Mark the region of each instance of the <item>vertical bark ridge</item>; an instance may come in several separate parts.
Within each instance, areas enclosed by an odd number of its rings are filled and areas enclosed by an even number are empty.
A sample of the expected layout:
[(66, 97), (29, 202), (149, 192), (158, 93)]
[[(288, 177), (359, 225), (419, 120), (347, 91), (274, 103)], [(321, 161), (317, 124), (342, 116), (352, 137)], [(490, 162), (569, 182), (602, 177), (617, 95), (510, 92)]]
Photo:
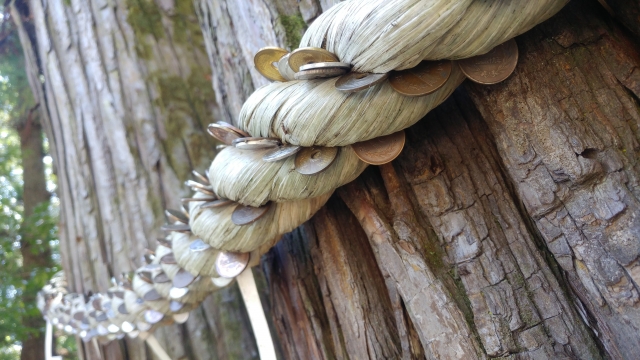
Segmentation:
[(606, 19), (596, 3), (572, 4), (557, 16), (519, 39), (522, 58), (514, 76), (503, 84), (491, 87), (468, 85), (471, 95), (496, 140), (498, 150), (519, 195), (548, 247), (562, 268), (579, 299), (594, 318), (592, 322), (610, 356), (617, 358), (633, 357), (640, 345), (637, 335), (640, 318), (638, 303), (638, 256), (640, 251), (638, 148), (638, 126), (640, 115), (637, 98), (640, 75), (637, 70), (640, 58), (636, 49), (616, 25)]

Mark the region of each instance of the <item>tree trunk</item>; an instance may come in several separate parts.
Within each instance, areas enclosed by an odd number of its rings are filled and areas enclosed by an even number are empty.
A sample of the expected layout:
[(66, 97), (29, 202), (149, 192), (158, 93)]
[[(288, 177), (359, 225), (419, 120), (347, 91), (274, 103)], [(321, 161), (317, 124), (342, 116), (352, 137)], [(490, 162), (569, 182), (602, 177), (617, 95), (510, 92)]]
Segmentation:
[[(499, 357), (540, 358), (634, 358), (639, 351), (636, 264), (639, 243), (637, 180), (638, 97), (637, 46), (595, 1), (574, 2), (553, 19), (517, 39), (522, 57), (516, 73), (503, 84), (488, 86), (465, 84), (452, 98), (408, 131), (408, 143), (402, 155), (393, 164), (367, 170), (358, 180), (337, 191), (337, 196), (301, 230), (285, 237), (262, 263), (270, 285), (275, 322), (286, 358), (476, 358)], [(266, 83), (251, 67), (253, 54), (261, 47), (277, 44), (286, 47), (299, 36), (297, 24), (311, 21), (331, 4), (305, 0), (298, 5), (273, 2), (245, 5), (233, 2), (200, 0), (200, 5), (216, 94), (225, 94), (220, 103), (225, 121), (233, 121), (252, 89)], [(245, 75), (250, 73), (254, 87), (247, 86)], [(233, 63), (233, 72), (219, 65)]]
[[(22, 278), (27, 285), (22, 296), (23, 303), (28, 306), (27, 309), (36, 310), (23, 313), (22, 320), (23, 326), (33, 330), (44, 328), (45, 324), (44, 320), (35, 308), (36, 297), (38, 289), (29, 283), (41, 271), (52, 266), (51, 252), (48, 243), (40, 237), (41, 233), (37, 230), (37, 225), (31, 218), (35, 213), (38, 207), (49, 200), (50, 194), (47, 190), (43, 159), (44, 155), (42, 129), (38, 119), (36, 109), (31, 109), (20, 122), (17, 129), (20, 137), (21, 159), (23, 174), (23, 220), (20, 231), (20, 250), (22, 258)], [(19, 339), (22, 345), (21, 360), (44, 359), (44, 334), (40, 332), (28, 333), (26, 338)]]
[[(183, 184), (192, 169), (203, 170), (211, 160), (215, 146), (203, 129), (215, 118), (218, 110), (208, 78), (210, 71), (199, 25), (191, 2), (139, 0), (115, 1), (46, 1), (34, 0), (29, 2), (30, 16), (21, 26), (25, 35), (35, 26), (35, 37), (21, 36), (27, 60), (31, 84), (48, 120), (47, 132), (58, 177), (58, 194), (61, 203), (59, 235), (63, 267), (72, 290), (80, 293), (103, 292), (110, 286), (110, 278), (140, 267), (145, 248), (154, 249), (164, 220), (164, 208), (180, 208), (179, 197), (189, 194)], [(156, 335), (171, 357), (195, 359), (257, 358), (257, 350), (238, 289), (233, 287), (212, 295), (185, 325), (165, 327)], [(92, 345), (79, 343), (80, 357), (87, 359), (142, 359), (152, 355), (138, 339), (102, 345), (98, 355)], [(41, 73), (45, 83), (38, 81)]]
[[(312, 220), (287, 236), (265, 256), (257, 273), (263, 272), (267, 283), (266, 296), (283, 359), (363, 359), (367, 358), (438, 359), (533, 358), (634, 359), (640, 351), (638, 296), (640, 233), (638, 142), (640, 115), (640, 58), (636, 41), (593, 0), (570, 3), (560, 14), (517, 39), (521, 59), (514, 75), (500, 85), (482, 86), (466, 83), (445, 103), (407, 131), (407, 146), (394, 163), (369, 169), (354, 182), (342, 187)], [(234, 122), (247, 95), (266, 82), (253, 67), (253, 56), (261, 46), (296, 47), (305, 26), (333, 3), (329, 1), (263, 1), (195, 0), (203, 33), (202, 39), (189, 2), (134, 0), (114, 3), (74, 0), (70, 3), (31, 1), (44, 78), (44, 102), (50, 116), (63, 213), (61, 231), (65, 265), (76, 291), (104, 291), (109, 277), (136, 266), (144, 245), (152, 246), (162, 219), (162, 206), (177, 207), (177, 196), (187, 192), (181, 184), (191, 168), (202, 168), (213, 156), (213, 142), (205, 138), (203, 126), (213, 119)], [(165, 344), (173, 358), (251, 358), (258, 354), (236, 288), (214, 294), (185, 326), (164, 329)], [(144, 357), (137, 342), (128, 341), (126, 347), (113, 343), (103, 349), (111, 359)], [(210, 73), (217, 105), (205, 81)], [(206, 46), (210, 68), (202, 50)]]

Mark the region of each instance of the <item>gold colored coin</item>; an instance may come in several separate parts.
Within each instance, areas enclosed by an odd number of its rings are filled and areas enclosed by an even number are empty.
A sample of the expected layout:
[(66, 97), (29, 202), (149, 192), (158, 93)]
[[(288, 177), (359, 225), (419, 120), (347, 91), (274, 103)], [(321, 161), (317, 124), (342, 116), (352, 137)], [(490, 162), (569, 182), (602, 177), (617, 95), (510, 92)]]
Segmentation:
[(376, 165), (380, 165), (393, 161), (401, 152), (405, 143), (405, 131), (400, 131), (390, 135), (379, 137), (366, 141), (353, 144), (352, 147), (357, 156), (363, 161), (369, 164)]
[(388, 78), (388, 73), (381, 74), (375, 73), (367, 73), (351, 72), (342, 76), (336, 81), (335, 86), (337, 90), (349, 93), (361, 91), (378, 84), (382, 82)]
[(439, 61), (424, 61), (413, 68), (400, 71), (395, 71), (390, 74), (389, 79), (391, 86), (400, 94), (411, 97), (415, 97), (427, 95), (434, 92), (443, 86), (449, 78), (452, 70), (452, 62), (449, 60), (443, 60)]
[(288, 51), (284, 49), (276, 47), (266, 47), (259, 50), (254, 57), (254, 64), (257, 70), (266, 78), (273, 81), (287, 81), (280, 73), (278, 69), (274, 64), (279, 62), (282, 57), (288, 54)]
[(189, 312), (184, 312), (186, 313), (176, 314), (172, 315), (172, 317), (175, 322), (179, 324), (182, 324), (186, 322), (189, 318), (190, 314)]
[(315, 146), (311, 147), (307, 147), (298, 152), (295, 159), (295, 168), (300, 174), (307, 175), (311, 175), (319, 173), (329, 167), (337, 157), (338, 151), (338, 147), (324, 147)]
[(271, 203), (268, 203), (260, 207), (247, 206), (240, 204), (236, 207), (232, 214), (231, 219), (234, 224), (239, 226), (246, 225), (250, 224), (256, 221), (262, 217), (267, 213), (270, 208)]
[(228, 278), (233, 278), (239, 275), (247, 266), (249, 262), (250, 257), (249, 253), (230, 252), (226, 252), (222, 251), (224, 252), (220, 252), (215, 262), (216, 270), (221, 277)]
[(471, 80), (477, 83), (488, 85), (495, 84), (505, 80), (512, 74), (516, 67), (518, 60), (518, 49), (516, 40), (512, 39), (496, 47), (486, 54), (473, 57), (461, 60), (458, 63), (463, 73)]
[(194, 282), (197, 276), (192, 274), (186, 270), (184, 269), (180, 269), (176, 274), (173, 279), (173, 286), (177, 288), (183, 288), (188, 286)]
[(300, 48), (292, 52), (289, 56), (289, 65), (294, 72), (299, 72), (301, 66), (313, 63), (324, 62), (338, 62), (339, 60), (336, 55), (324, 49), (312, 47), (307, 47), (305, 48)]

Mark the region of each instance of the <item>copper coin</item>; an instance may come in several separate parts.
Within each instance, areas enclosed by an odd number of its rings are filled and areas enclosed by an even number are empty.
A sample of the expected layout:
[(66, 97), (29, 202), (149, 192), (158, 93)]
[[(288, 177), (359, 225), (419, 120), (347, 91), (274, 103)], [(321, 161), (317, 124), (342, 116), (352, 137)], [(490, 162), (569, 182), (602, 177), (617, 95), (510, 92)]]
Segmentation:
[(163, 264), (171, 264), (169, 265), (177, 264), (175, 257), (173, 253), (171, 253), (164, 255), (160, 260), (160, 262)]
[(239, 134), (243, 137), (251, 137), (251, 135), (243, 130), (229, 123), (222, 121), (217, 121), (216, 124), (218, 124), (221, 126), (223, 126)]
[(207, 202), (201, 205), (201, 208), (215, 208), (224, 206), (233, 203), (233, 201), (232, 200), (224, 199), (218, 199), (220, 200), (216, 200), (208, 202)]
[(173, 279), (173, 286), (177, 288), (183, 288), (188, 286), (192, 283), (193, 283), (197, 276), (190, 273), (184, 269), (180, 269), (176, 274)]
[(309, 70), (330, 69), (336, 69), (334, 68), (343, 69), (345, 72), (350, 70), (351, 66), (350, 64), (341, 62), (316, 62), (318, 63), (313, 63), (300, 66), (299, 70), (300, 72)]
[(405, 143), (405, 135), (404, 131), (400, 131), (393, 134), (379, 137), (366, 141), (353, 144), (352, 147), (357, 156), (363, 161), (369, 164), (376, 165), (380, 165), (393, 161), (401, 152)]
[(239, 275), (247, 266), (249, 262), (250, 257), (250, 253), (226, 252), (220, 252), (216, 260), (215, 267), (216, 265), (216, 270), (221, 277), (229, 278), (233, 278)]
[(423, 61), (414, 68), (399, 71), (395, 71), (390, 74), (389, 79), (391, 86), (399, 93), (406, 96), (415, 97), (427, 95), (434, 92), (443, 86), (449, 78), (452, 70), (452, 62), (449, 60), (443, 60), (439, 61)]
[(295, 80), (295, 73), (291, 68), (289, 65), (289, 55), (291, 54), (287, 54), (282, 57), (278, 62), (278, 70), (282, 77), (286, 79), (288, 81)]
[(151, 275), (151, 273), (147, 271), (139, 271), (138, 273), (138, 277), (145, 282), (151, 284), (153, 283)]
[(153, 283), (165, 283), (171, 281), (171, 280), (165, 272), (162, 272), (160, 273), (154, 277), (153, 278)]
[(209, 196), (216, 196), (216, 195), (212, 190), (202, 187), (191, 187), (192, 190), (203, 194)]
[(461, 60), (458, 63), (463, 73), (471, 80), (478, 83), (488, 85), (498, 83), (506, 79), (512, 74), (516, 67), (518, 60), (518, 48), (515, 40), (511, 39), (493, 49), (485, 54)]
[(160, 294), (154, 289), (152, 289), (143, 295), (143, 300), (148, 301), (154, 301), (159, 300), (162, 298)]
[(162, 238), (157, 238), (158, 244), (168, 248), (171, 248), (172, 244), (172, 241), (168, 239)]
[(231, 219), (234, 224), (239, 226), (246, 225), (250, 224), (256, 221), (266, 214), (270, 207), (270, 202), (260, 207), (255, 207), (247, 206), (240, 204), (236, 207), (232, 214)]
[(124, 303), (122, 304), (118, 307), (118, 312), (125, 315), (129, 314), (129, 312), (128, 312), (125, 304)]
[(210, 185), (209, 177), (202, 174), (195, 170), (192, 170), (192, 174), (201, 181), (202, 181), (203, 184)]
[(341, 76), (336, 82), (335, 85), (336, 89), (340, 91), (349, 93), (353, 92), (357, 92), (369, 88), (382, 82), (388, 78), (388, 73), (381, 74), (373, 73), (367, 73), (351, 72)]
[(303, 148), (295, 145), (283, 145), (265, 154), (262, 159), (266, 162), (275, 162), (286, 158), (291, 156), (295, 154)]
[(203, 202), (212, 201), (216, 200), (216, 197), (202, 197), (200, 198), (183, 198), (180, 200), (184, 203), (195, 202)]
[(232, 144), (238, 149), (247, 150), (253, 150), (269, 148), (276, 147), (280, 145), (280, 140), (276, 138), (252, 137), (248, 137), (246, 138), (241, 138), (234, 140)]
[(165, 214), (169, 220), (170, 221), (174, 223), (179, 222), (184, 224), (188, 224), (189, 222), (188, 218), (186, 216), (183, 212), (177, 210), (169, 209), (165, 209)]
[(337, 157), (338, 151), (338, 147), (324, 147), (315, 146), (311, 147), (306, 147), (297, 153), (295, 160), (295, 168), (300, 174), (307, 175), (311, 175), (319, 173), (329, 167)]
[(178, 288), (172, 287), (169, 292), (169, 294), (170, 298), (174, 299), (178, 299), (186, 295), (189, 291), (189, 289), (185, 287), (186, 288)]
[(212, 189), (210, 185), (205, 185), (195, 181), (191, 180), (187, 180), (184, 184), (189, 187), (194, 188), (205, 189), (203, 190), (211, 191), (211, 189)]
[(189, 245), (189, 250), (195, 252), (201, 252), (210, 249), (211, 247), (210, 245), (206, 243), (201, 239), (198, 239), (194, 241)]
[(100, 297), (95, 297), (91, 302), (92, 306), (95, 310), (102, 311), (102, 305)]
[(315, 69), (300, 71), (295, 73), (295, 80), (310, 80), (324, 78), (329, 78), (339, 76), (345, 74), (348, 70), (341, 68), (324, 68), (320, 69)]
[(231, 145), (232, 141), (243, 136), (239, 133), (227, 126), (222, 125), (218, 123), (208, 124), (207, 131), (211, 136), (227, 145)]
[(186, 232), (190, 232), (190, 226), (186, 224), (166, 224), (161, 227), (161, 230), (166, 231)]
[(186, 304), (176, 301), (172, 300), (169, 305), (170, 311), (175, 312), (177, 312), (181, 310), (185, 305)]
[(164, 316), (163, 314), (155, 310), (151, 309), (145, 311), (144, 316), (144, 320), (148, 323), (153, 325), (161, 321)]
[(338, 62), (339, 60), (336, 55), (324, 49), (312, 47), (307, 47), (305, 48), (300, 48), (292, 52), (289, 56), (289, 65), (294, 72), (300, 71), (300, 67), (307, 64), (322, 62)]
[(287, 81), (280, 73), (278, 69), (274, 64), (279, 62), (282, 57), (288, 54), (288, 51), (284, 49), (275, 47), (266, 47), (259, 50), (254, 57), (254, 64), (257, 70), (266, 78), (273, 81)]
[(185, 312), (187, 313), (176, 314), (172, 315), (173, 319), (176, 323), (181, 324), (185, 323), (189, 318), (189, 312)]

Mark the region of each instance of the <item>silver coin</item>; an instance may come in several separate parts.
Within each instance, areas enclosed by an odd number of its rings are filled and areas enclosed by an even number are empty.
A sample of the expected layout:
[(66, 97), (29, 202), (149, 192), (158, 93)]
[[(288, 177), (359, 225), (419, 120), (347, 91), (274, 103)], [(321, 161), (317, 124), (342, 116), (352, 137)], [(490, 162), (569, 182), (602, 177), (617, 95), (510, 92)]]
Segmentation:
[(189, 225), (185, 224), (166, 224), (161, 227), (161, 230), (166, 231), (185, 232), (190, 232), (191, 230)]
[(134, 339), (138, 337), (140, 333), (140, 331), (138, 330), (133, 330), (127, 333), (127, 334), (129, 337)]
[(295, 74), (295, 78), (298, 80), (310, 80), (324, 78), (329, 78), (344, 75), (347, 71), (347, 69), (341, 68), (323, 68), (321, 69), (315, 69), (300, 71)]
[(209, 182), (208, 176), (206, 176), (202, 174), (195, 170), (192, 170), (192, 174), (201, 181), (202, 181), (203, 184), (210, 185), (210, 180)]
[(189, 245), (189, 249), (194, 252), (201, 252), (210, 249), (211, 247), (210, 245), (206, 243), (201, 239), (197, 239)]
[(201, 205), (200, 207), (204, 209), (207, 208), (215, 208), (225, 206), (234, 203), (232, 200), (224, 199), (219, 199), (213, 201), (207, 202)]
[(248, 253), (227, 252), (223, 251), (224, 252), (220, 252), (215, 262), (216, 270), (221, 277), (229, 278), (233, 278), (239, 275), (247, 266), (249, 262), (250, 254)]
[(289, 58), (289, 54), (285, 54), (279, 61), (277, 66), (278, 70), (282, 76), (284, 78), (288, 81), (295, 80), (295, 73), (291, 67), (290, 67), (288, 62)]
[(178, 288), (172, 287), (169, 292), (169, 297), (173, 299), (178, 299), (186, 295), (189, 291), (189, 289), (187, 288)]
[(169, 305), (170, 311), (175, 312), (177, 312), (184, 308), (185, 304), (174, 300), (171, 300)]
[(255, 150), (276, 147), (280, 145), (279, 139), (275, 138), (247, 137), (249, 138), (241, 138), (234, 140), (232, 144), (238, 149), (245, 150)]
[(275, 162), (284, 159), (293, 155), (297, 153), (303, 147), (295, 145), (283, 145), (278, 148), (268, 152), (262, 157), (263, 161), (268, 162)]
[(144, 316), (145, 321), (150, 324), (155, 324), (162, 320), (164, 316), (163, 314), (155, 310), (151, 309), (145, 311)]
[(166, 209), (165, 211), (165, 215), (166, 215), (170, 222), (174, 223), (179, 222), (179, 223), (188, 224), (189, 220), (186, 215), (182, 212), (177, 210), (171, 209)]
[(341, 62), (316, 62), (318, 63), (313, 63), (300, 66), (299, 71), (313, 70), (322, 69), (332, 69), (336, 68), (345, 70), (345, 72), (349, 70), (350, 70), (351, 66), (350, 64)]
[(127, 321), (125, 321), (121, 324), (121, 328), (123, 332), (128, 333), (134, 330), (134, 325)]
[(136, 327), (141, 331), (147, 331), (151, 329), (152, 325), (149, 324), (145, 322), (139, 321), (137, 322), (136, 323)]
[(388, 78), (388, 73), (381, 74), (371, 73), (366, 73), (350, 72), (350, 73), (343, 75), (337, 80), (335, 84), (335, 88), (340, 91), (349, 93), (364, 90), (369, 88), (382, 82)]

